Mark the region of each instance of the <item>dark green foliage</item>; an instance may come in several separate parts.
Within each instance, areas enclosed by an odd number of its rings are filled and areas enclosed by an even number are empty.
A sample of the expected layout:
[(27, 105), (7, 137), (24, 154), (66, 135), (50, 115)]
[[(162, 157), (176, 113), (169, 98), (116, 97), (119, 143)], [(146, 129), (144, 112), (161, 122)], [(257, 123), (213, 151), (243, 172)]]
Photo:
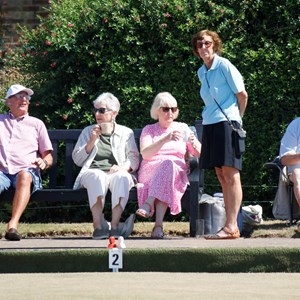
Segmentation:
[[(42, 118), (49, 128), (81, 128), (92, 122), (91, 103), (100, 92), (109, 91), (116, 95), (121, 103), (121, 110), (117, 122), (134, 128), (142, 127), (151, 122), (149, 111), (153, 99), (159, 91), (169, 91), (178, 99), (180, 110), (180, 120), (192, 124), (201, 117), (203, 105), (199, 95), (199, 84), (196, 72), (203, 62), (193, 56), (190, 43), (193, 34), (202, 29), (207, 28), (219, 32), (224, 44), (223, 56), (231, 60), (243, 75), (249, 95), (249, 103), (244, 119), (244, 126), (248, 132), (247, 145), (242, 176), (245, 200), (269, 204), (273, 200), (274, 192), (267, 187), (272, 181), (262, 164), (270, 160), (278, 153), (279, 143), (287, 124), (298, 114), (300, 88), (299, 79), (300, 57), (299, 0), (218, 0), (214, 1), (160, 0), (110, 0), (102, 1), (80, 0), (53, 0), (51, 5), (48, 19), (42, 19), (39, 27), (32, 31), (22, 28), (22, 44), (16, 56), (7, 61), (7, 67), (11, 64), (18, 65), (27, 79), (27, 84), (34, 88), (35, 95), (32, 101), (31, 114)], [(206, 175), (206, 185), (213, 191), (220, 190), (215, 175)]]

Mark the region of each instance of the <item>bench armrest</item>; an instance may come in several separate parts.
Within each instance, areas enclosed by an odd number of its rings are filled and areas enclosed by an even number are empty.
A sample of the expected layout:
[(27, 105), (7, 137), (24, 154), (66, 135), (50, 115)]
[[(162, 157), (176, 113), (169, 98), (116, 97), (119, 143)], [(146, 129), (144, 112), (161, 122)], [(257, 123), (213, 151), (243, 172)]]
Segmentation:
[(195, 157), (190, 157), (189, 159), (189, 163), (190, 173), (195, 172), (193, 171), (199, 167), (199, 159)]
[(288, 176), (287, 172), (287, 168), (283, 165), (282, 164), (279, 156), (277, 156), (273, 161), (265, 163), (264, 166), (270, 170), (274, 170), (279, 171), (280, 175), (281, 175), (288, 181), (286, 182), (290, 182)]
[(277, 169), (281, 172), (284, 167), (281, 163), (279, 156), (277, 156), (273, 161), (265, 163), (264, 166), (265, 167), (269, 169)]

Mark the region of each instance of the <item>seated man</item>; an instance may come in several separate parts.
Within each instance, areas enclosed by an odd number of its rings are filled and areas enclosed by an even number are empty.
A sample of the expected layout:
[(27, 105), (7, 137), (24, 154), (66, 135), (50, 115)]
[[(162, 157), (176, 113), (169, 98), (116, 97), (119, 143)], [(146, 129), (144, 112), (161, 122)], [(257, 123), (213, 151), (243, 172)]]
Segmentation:
[(42, 188), (42, 183), (40, 175), (40, 170), (44, 170), (52, 165), (53, 159), (51, 153), (53, 149), (46, 127), (42, 121), (34, 117), (29, 116), (28, 111), (30, 101), (33, 91), (19, 84), (15, 84), (8, 89), (5, 102), (10, 111), (8, 113), (0, 115), (0, 194), (11, 187), (15, 188), (15, 192), (12, 205), (12, 215), (7, 227), (5, 238), (9, 240), (17, 241), (21, 239), (21, 235), (17, 230), (20, 218), (29, 201), (31, 193)]
[[(294, 120), (289, 124), (283, 137), (281, 141), (280, 148), (280, 157), (282, 165), (287, 166), (290, 179), (293, 183), (294, 189), (294, 194), (298, 204), (300, 207), (300, 117)], [(298, 224), (298, 231), (300, 234), (300, 228)]]

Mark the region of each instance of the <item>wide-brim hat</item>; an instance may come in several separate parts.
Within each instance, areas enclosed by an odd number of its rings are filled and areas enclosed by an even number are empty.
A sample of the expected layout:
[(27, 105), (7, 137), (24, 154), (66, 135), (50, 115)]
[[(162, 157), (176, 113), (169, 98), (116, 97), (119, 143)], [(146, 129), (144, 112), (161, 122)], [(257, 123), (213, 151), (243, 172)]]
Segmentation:
[(5, 99), (7, 99), (12, 96), (18, 94), (18, 93), (23, 91), (27, 93), (30, 97), (31, 96), (34, 94), (33, 90), (30, 89), (23, 86), (19, 84), (14, 84), (16, 85), (13, 85), (8, 89), (7, 94)]

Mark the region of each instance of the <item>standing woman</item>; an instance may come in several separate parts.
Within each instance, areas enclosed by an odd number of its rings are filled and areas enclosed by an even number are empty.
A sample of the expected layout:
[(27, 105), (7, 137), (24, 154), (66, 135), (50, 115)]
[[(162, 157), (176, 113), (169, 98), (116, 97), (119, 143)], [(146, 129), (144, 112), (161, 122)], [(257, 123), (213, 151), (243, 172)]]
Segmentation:
[(205, 104), (202, 114), (203, 122), (203, 129), (202, 150), (200, 160), (200, 168), (209, 169), (214, 168), (221, 185), (225, 204), (226, 216), (226, 222), (224, 227), (214, 235), (206, 236), (206, 239), (232, 239), (239, 238), (240, 234), (237, 223), (237, 218), (242, 200), (242, 190), (240, 176), (240, 172), (242, 168), (242, 156), (237, 149), (235, 139), (236, 135), (229, 122), (237, 128), (242, 124), (242, 120), (247, 104), (248, 97), (241, 74), (231, 62), (224, 58), (220, 57), (222, 48), (222, 43), (219, 35), (215, 32), (207, 30), (202, 30), (194, 35), (192, 39), (193, 54), (202, 59), (204, 63), (197, 72), (201, 83), (200, 94)]

